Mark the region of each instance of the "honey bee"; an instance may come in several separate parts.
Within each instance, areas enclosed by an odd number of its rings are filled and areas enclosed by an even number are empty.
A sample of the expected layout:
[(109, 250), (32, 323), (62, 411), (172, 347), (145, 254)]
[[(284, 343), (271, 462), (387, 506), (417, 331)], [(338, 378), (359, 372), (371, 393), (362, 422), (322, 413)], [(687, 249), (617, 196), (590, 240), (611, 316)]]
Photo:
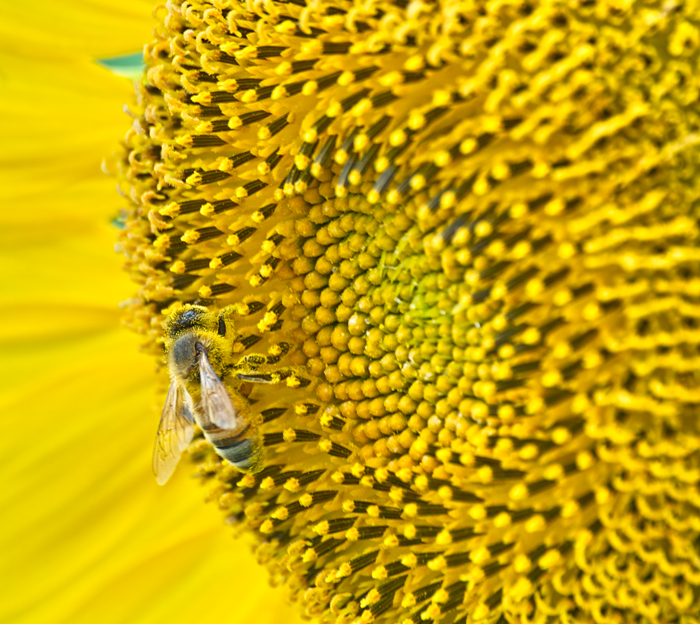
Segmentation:
[(285, 343), (277, 346), (276, 358), (249, 354), (234, 365), (232, 361), (232, 340), (227, 340), (227, 318), (232, 311), (226, 307), (217, 315), (203, 306), (185, 305), (170, 315), (164, 324), (166, 355), (171, 379), (157, 433), (153, 456), (153, 471), (159, 485), (165, 484), (174, 471), (182, 454), (192, 440), (195, 423), (220, 456), (244, 472), (259, 472), (263, 465), (263, 446), (261, 436), (251, 415), (249, 403), (241, 393), (224, 384), (223, 380), (229, 375), (243, 382), (264, 383), (277, 383), (292, 376), (291, 372), (258, 373), (258, 369), (265, 364), (278, 361), (289, 346)]

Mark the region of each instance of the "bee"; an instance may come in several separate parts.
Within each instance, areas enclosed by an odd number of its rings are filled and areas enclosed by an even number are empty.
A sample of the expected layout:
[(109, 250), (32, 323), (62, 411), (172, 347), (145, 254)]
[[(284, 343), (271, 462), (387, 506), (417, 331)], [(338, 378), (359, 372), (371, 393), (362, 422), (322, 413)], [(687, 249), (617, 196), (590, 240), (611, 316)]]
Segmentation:
[(292, 374), (260, 373), (256, 371), (264, 364), (278, 361), (289, 346), (285, 343), (277, 347), (276, 358), (250, 354), (235, 364), (231, 363), (232, 341), (226, 339), (229, 308), (225, 308), (217, 315), (202, 306), (186, 305), (173, 313), (164, 323), (166, 354), (170, 377), (170, 383), (158, 429), (153, 456), (153, 471), (159, 485), (165, 484), (174, 471), (182, 454), (192, 440), (195, 423), (220, 456), (244, 472), (259, 472), (263, 465), (263, 446), (261, 436), (251, 416), (249, 403), (242, 394), (234, 391), (222, 381), (233, 371), (234, 377), (243, 382), (276, 383)]

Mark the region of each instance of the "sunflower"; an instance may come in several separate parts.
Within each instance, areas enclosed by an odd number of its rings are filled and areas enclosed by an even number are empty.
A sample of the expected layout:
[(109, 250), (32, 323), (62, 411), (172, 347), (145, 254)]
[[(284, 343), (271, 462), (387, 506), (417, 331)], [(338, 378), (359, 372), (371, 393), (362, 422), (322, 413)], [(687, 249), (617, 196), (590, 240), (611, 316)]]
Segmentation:
[(698, 251), (698, 8), (695, 3), (604, 1), (282, 1), (190, 0), (168, 2), (145, 54), (147, 69), (119, 170), (121, 190), (130, 199), (120, 243), (137, 290), (128, 308), (128, 323), (146, 339), (146, 348), (163, 364), (163, 320), (187, 303), (224, 311), (233, 324), (232, 354), (239, 359), (226, 380), (230, 393), (248, 397), (264, 449), (264, 469), (244, 475), (225, 463), (202, 438), (191, 447), (200, 475), (227, 518), (257, 540), (259, 557), (276, 581), (288, 584), (308, 615), (336, 624), (518, 622), (697, 622), (700, 609), (700, 429), (697, 422), (700, 255)]
[[(203, 494), (182, 475), (167, 490), (155, 486), (150, 469), (150, 449), (158, 415), (149, 407), (155, 402), (152, 364), (137, 353), (137, 342), (120, 325), (119, 301), (129, 296), (130, 286), (113, 249), (115, 230), (110, 223), (120, 208), (113, 181), (100, 171), (100, 164), (129, 125), (121, 105), (132, 97), (133, 85), (98, 66), (95, 60), (141, 49), (152, 29), (150, 2), (67, 2), (3, 6), (0, 58), (2, 89), (2, 202), (0, 255), (3, 268), (1, 345), (3, 410), (0, 563), (0, 621), (8, 623), (132, 623), (197, 621), (203, 611), (222, 621), (294, 621), (283, 594), (272, 594), (265, 576), (258, 569), (247, 542), (234, 543), (219, 527), (215, 511), (201, 504)], [(219, 597), (234, 588), (238, 594), (235, 603)]]

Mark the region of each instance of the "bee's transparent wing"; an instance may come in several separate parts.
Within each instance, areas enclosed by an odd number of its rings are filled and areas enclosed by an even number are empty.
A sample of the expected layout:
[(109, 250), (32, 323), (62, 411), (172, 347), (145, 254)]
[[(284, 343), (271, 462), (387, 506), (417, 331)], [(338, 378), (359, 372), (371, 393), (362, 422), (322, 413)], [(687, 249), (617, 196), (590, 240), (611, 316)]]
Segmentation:
[(202, 409), (207, 420), (222, 429), (233, 430), (239, 429), (244, 424), (231, 400), (228, 391), (211, 366), (205, 351), (202, 349), (199, 353), (201, 396)]
[(182, 454), (192, 440), (194, 432), (193, 404), (192, 399), (184, 387), (173, 381), (170, 385), (160, 421), (153, 453), (153, 472), (159, 485), (165, 484), (173, 473)]

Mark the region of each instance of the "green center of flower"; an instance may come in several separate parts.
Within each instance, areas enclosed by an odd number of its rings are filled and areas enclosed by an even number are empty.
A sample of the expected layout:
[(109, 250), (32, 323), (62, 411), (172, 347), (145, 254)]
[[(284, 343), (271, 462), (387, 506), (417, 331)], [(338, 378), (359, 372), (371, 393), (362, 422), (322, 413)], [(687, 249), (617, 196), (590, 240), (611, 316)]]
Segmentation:
[(698, 249), (698, 11), (666, 3), (388, 2), (172, 2), (146, 54), (147, 74), (121, 175), (123, 189), (134, 201), (120, 242), (140, 291), (129, 307), (132, 327), (149, 336), (150, 350), (162, 361), (162, 319), (182, 303), (235, 308), (235, 353), (276, 353), (281, 343), (292, 345), (277, 364), (305, 379), (302, 385), (252, 383), (248, 399), (265, 443), (265, 468), (245, 476), (222, 461), (203, 438), (191, 448), (228, 519), (258, 536), (260, 559), (305, 602), (307, 613), (338, 624), (381, 622), (664, 622), (679, 621), (700, 609), (700, 439), (696, 406), (700, 399), (700, 253)]

